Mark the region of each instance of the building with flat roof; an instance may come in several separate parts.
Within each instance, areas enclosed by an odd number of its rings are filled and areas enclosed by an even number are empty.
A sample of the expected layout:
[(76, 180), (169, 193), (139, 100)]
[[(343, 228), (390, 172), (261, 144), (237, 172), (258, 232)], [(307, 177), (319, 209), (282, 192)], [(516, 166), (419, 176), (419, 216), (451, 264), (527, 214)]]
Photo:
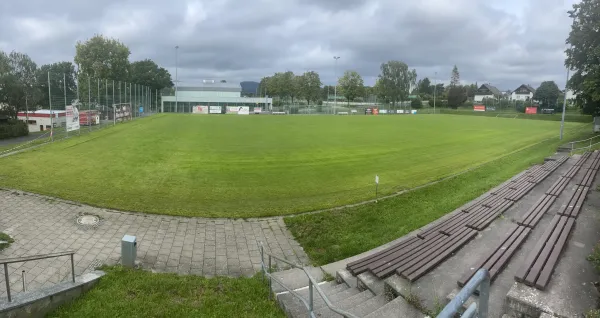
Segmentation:
[(172, 96), (162, 96), (161, 108), (161, 112), (192, 113), (195, 106), (213, 107), (217, 106), (222, 107), (241, 106), (245, 106), (253, 108), (259, 108), (263, 110), (270, 110), (272, 106), (272, 98), (260, 97), (241, 97), (242, 89), (240, 83), (224, 83), (211, 80), (205, 80), (202, 84), (195, 86), (181, 86), (177, 88), (177, 92)]
[(50, 130), (53, 125), (54, 128), (63, 127), (66, 125), (66, 111), (62, 110), (38, 110), (36, 111), (22, 112), (18, 112), (17, 116), (18, 120), (25, 121), (28, 125), (29, 132), (37, 132), (46, 130)]

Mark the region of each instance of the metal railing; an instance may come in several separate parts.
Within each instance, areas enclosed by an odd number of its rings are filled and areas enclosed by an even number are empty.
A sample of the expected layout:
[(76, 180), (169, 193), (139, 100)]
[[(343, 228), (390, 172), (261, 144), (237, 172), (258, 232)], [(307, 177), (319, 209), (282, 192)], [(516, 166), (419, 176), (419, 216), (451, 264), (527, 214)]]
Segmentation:
[[(271, 297), (272, 291), (272, 282), (273, 280), (302, 302), (308, 311), (308, 317), (316, 318), (314, 311), (314, 289), (320, 295), (328, 308), (334, 312), (346, 318), (358, 318), (358, 317), (335, 307), (329, 300), (320, 288), (318, 284), (309, 272), (304, 267), (297, 265), (279, 257), (264, 252), (264, 245), (260, 242), (258, 242), (261, 256), (261, 266), (263, 275), (269, 278), (269, 297)], [(295, 291), (284, 285), (282, 281), (272, 275), (270, 272), (272, 265), (272, 259), (282, 262), (289, 265), (293, 268), (296, 268), (302, 270), (309, 280), (309, 298), (307, 301)], [(264, 258), (265, 254), (268, 256), (268, 267), (265, 266)]]
[[(569, 142), (570, 146), (570, 155), (578, 151), (584, 150), (587, 151), (591, 151), (593, 146), (600, 144), (600, 141), (596, 142), (594, 141), (599, 138), (600, 138), (600, 135), (596, 136), (594, 136), (590, 138), (586, 139)], [(585, 146), (576, 148), (575, 145), (581, 143), (585, 143)]]
[(12, 300), (10, 290), (10, 285), (8, 268), (8, 264), (24, 262), (58, 257), (70, 255), (72, 279), (73, 283), (75, 280), (74, 257), (75, 251), (66, 251), (68, 252), (63, 252), (46, 254), (30, 256), (20, 257), (16, 258), (0, 259), (0, 264), (3, 264), (8, 301), (11, 302)]
[(470, 280), (452, 300), (451, 302), (447, 304), (441, 313), (436, 318), (452, 318), (475, 291), (479, 288), (478, 304), (472, 303), (462, 315), (461, 317), (469, 318), (473, 317), (484, 318), (488, 318), (489, 291), (490, 287), (490, 276), (488, 270), (482, 268), (476, 272), (474, 276)]

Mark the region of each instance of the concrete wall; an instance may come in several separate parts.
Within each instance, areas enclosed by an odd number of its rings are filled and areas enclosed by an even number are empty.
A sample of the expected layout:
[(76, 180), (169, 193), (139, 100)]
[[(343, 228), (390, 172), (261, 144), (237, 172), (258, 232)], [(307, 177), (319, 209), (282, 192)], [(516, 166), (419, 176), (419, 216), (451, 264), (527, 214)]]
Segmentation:
[(185, 100), (191, 98), (204, 98), (209, 97), (207, 98), (217, 97), (232, 98), (241, 97), (241, 92), (214, 91), (178, 91), (177, 96), (179, 100)]
[(76, 277), (76, 283), (70, 281), (57, 284), (48, 288), (28, 292), (14, 295), (11, 303), (4, 299), (0, 303), (0, 318), (43, 317), (60, 306), (74, 300), (92, 288), (105, 273), (101, 271), (95, 271)]

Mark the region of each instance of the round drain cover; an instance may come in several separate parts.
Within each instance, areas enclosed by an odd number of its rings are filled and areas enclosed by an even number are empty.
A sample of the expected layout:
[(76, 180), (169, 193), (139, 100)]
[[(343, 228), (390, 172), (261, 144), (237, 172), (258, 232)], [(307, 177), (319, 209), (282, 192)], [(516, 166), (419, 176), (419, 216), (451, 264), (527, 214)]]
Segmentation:
[(77, 219), (77, 223), (81, 225), (96, 225), (99, 223), (99, 219), (97, 216), (91, 215), (82, 215), (84, 216), (79, 216)]

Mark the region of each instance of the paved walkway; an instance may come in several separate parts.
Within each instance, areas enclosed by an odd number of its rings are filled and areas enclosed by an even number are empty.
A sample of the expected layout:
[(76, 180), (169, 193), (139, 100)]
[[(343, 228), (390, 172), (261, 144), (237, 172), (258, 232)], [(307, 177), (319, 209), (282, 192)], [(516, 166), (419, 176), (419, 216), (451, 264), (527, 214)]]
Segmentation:
[[(241, 220), (173, 217), (147, 214), (118, 212), (79, 204), (23, 192), (0, 190), (0, 231), (10, 235), (16, 240), (10, 247), (0, 253), (0, 259), (72, 250), (76, 251), (75, 260), (75, 273), (79, 275), (102, 264), (115, 264), (119, 262), (121, 238), (126, 234), (137, 236), (138, 245), (138, 259), (144, 268), (156, 271), (208, 276), (225, 275), (229, 276), (252, 275), (260, 269), (260, 254), (257, 241), (264, 242), (266, 250), (299, 264), (309, 264), (308, 258), (300, 246), (286, 229), (282, 218), (273, 218)], [(15, 293), (22, 291), (22, 271), (25, 270), (26, 290), (50, 285), (69, 278), (70, 272), (69, 256), (53, 259), (12, 264), (9, 268), (11, 290)], [(88, 214), (100, 217), (99, 226), (83, 226), (77, 223), (77, 217)], [(0, 267), (0, 297), (6, 296), (4, 273)]]

